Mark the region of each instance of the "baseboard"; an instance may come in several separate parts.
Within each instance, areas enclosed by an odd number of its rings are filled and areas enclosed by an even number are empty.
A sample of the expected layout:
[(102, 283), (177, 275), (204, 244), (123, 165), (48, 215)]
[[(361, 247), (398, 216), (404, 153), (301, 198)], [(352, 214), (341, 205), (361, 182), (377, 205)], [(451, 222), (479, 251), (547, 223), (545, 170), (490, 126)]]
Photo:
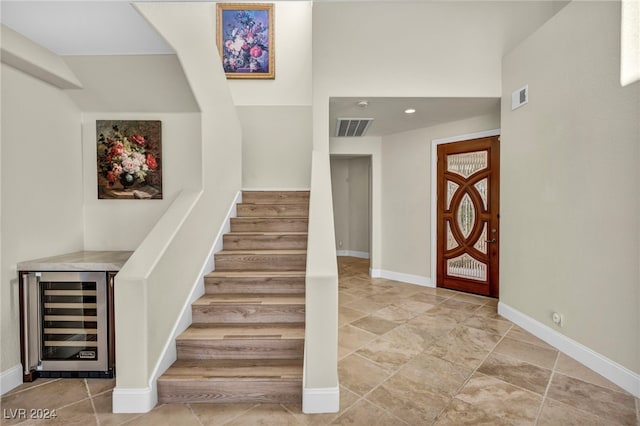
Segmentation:
[(360, 258), (365, 259), (369, 259), (370, 257), (369, 253), (367, 252), (356, 251), (348, 250), (337, 250), (336, 253), (337, 256), (344, 256)]
[(373, 278), (383, 278), (406, 283), (429, 287), (435, 287), (434, 283), (430, 277), (421, 276), (385, 270), (379, 269), (370, 269), (370, 276)]
[(4, 394), (15, 388), (23, 383), (23, 374), (22, 365), (18, 364), (0, 373), (0, 395)]
[[(225, 219), (219, 230), (213, 245), (208, 253), (207, 260), (200, 272), (198, 281), (193, 286), (190, 296), (182, 309), (181, 314), (173, 329), (172, 336), (166, 343), (161, 356), (152, 373), (150, 387), (143, 389), (133, 389), (134, 393), (128, 393), (129, 389), (122, 389), (121, 403), (124, 409), (135, 411), (121, 411), (119, 412), (138, 413), (149, 411), (136, 411), (135, 404), (142, 403), (146, 403), (148, 397), (138, 396), (150, 388), (154, 393), (153, 400), (157, 401), (156, 385), (157, 379), (177, 360), (177, 352), (175, 344), (176, 337), (192, 324), (192, 311), (191, 306), (194, 301), (204, 294), (204, 276), (215, 269), (214, 258), (214, 253), (222, 249), (223, 243), (223, 235), (230, 231), (230, 218), (236, 216), (237, 204), (242, 201), (242, 193), (239, 191), (230, 206)], [(124, 404), (124, 399), (131, 398), (132, 402)], [(114, 397), (113, 408), (116, 413), (115, 390)], [(141, 405), (139, 410), (145, 410), (147, 405)], [(132, 400), (140, 400), (136, 403)]]
[(634, 372), (555, 330), (502, 302), (498, 302), (498, 313), (532, 334), (604, 377), (635, 396), (640, 399), (640, 374)]
[(307, 414), (330, 413), (335, 413), (339, 411), (340, 399), (340, 391), (339, 386), (329, 388), (303, 388), (302, 409), (303, 413)]
[(113, 413), (146, 413), (152, 410), (157, 403), (157, 390), (154, 385), (146, 388), (129, 388), (121, 389), (117, 387), (113, 389), (112, 400), (112, 407)]

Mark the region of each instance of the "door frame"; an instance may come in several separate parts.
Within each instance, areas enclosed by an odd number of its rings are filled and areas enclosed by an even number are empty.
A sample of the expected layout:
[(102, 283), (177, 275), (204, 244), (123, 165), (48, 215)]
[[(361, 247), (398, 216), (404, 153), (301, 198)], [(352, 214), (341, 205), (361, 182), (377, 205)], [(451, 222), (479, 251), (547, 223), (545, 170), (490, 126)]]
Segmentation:
[(437, 287), (437, 197), (437, 146), (443, 144), (457, 142), (494, 136), (499, 136), (501, 133), (500, 128), (491, 130), (467, 134), (432, 140), (431, 145), (431, 251), (431, 287)]

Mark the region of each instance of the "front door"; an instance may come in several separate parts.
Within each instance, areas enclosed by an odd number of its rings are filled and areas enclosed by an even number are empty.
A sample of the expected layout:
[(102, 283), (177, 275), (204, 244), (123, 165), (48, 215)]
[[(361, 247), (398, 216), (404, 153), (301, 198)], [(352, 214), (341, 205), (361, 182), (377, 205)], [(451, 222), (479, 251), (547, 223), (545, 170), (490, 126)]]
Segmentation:
[(438, 156), (437, 175), (437, 286), (495, 297), (499, 295), (498, 275), (499, 231), (499, 136), (488, 137), (439, 145), (437, 151)]

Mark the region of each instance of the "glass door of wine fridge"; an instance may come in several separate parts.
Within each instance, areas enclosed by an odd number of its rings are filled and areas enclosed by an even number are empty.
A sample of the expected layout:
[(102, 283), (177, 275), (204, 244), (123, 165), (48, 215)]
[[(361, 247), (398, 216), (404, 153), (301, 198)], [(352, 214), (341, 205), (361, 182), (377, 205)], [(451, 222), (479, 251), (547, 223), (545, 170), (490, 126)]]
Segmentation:
[(102, 272), (43, 272), (29, 274), (27, 295), (29, 307), (27, 353), (31, 354), (30, 359), (31, 366), (40, 371), (107, 371), (109, 364), (108, 360), (107, 297), (106, 274)]

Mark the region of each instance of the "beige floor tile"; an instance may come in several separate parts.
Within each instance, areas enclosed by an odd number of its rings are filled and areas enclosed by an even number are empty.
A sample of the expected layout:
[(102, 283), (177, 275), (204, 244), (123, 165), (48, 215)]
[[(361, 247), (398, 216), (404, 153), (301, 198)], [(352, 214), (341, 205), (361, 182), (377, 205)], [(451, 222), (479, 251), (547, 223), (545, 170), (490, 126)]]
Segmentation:
[(485, 305), (491, 298), (483, 296), (475, 295), (467, 293), (458, 293), (451, 298), (451, 300), (460, 301), (474, 304), (479, 305)]
[(356, 350), (377, 338), (377, 335), (353, 326), (351, 325), (346, 325), (338, 329), (338, 342), (339, 346), (351, 352)]
[(504, 381), (514, 385), (534, 392), (543, 395), (546, 389), (551, 376), (551, 371), (501, 354), (492, 353), (478, 369), (480, 373), (498, 378)]
[(355, 302), (361, 298), (346, 293), (344, 292), (340, 292), (339, 297), (339, 306), (344, 306), (349, 304)]
[[(48, 382), (42, 386), (32, 387), (21, 392), (14, 393), (2, 398), (1, 402), (2, 408), (7, 410), (23, 408), (27, 410), (27, 414), (32, 409), (46, 409), (51, 410), (60, 408), (88, 398), (87, 388), (83, 379), (62, 379)], [(9, 425), (18, 423), (15, 419), (8, 419), (3, 421), (3, 425)]]
[(606, 419), (610, 419), (624, 425), (631, 425), (636, 426), (637, 422), (637, 414), (635, 404), (635, 398), (628, 394), (614, 391), (609, 389), (579, 380), (559, 373), (555, 373), (547, 394), (547, 397)]
[(130, 421), (125, 423), (128, 426), (174, 426), (178, 425), (183, 426), (200, 426), (200, 423), (187, 404), (165, 404), (156, 406), (152, 411), (142, 416), (137, 417)]
[(141, 414), (112, 413), (112, 392), (108, 391), (92, 398), (95, 411), (101, 426), (118, 426), (137, 417), (141, 416)]
[(375, 426), (391, 426), (404, 424), (399, 420), (384, 410), (364, 399), (359, 401), (343, 413), (335, 420), (330, 424), (334, 425)]
[(432, 356), (426, 353), (423, 353), (415, 357), (401, 368), (398, 373), (399, 375), (409, 379), (422, 381), (427, 389), (433, 392), (453, 396), (459, 390), (469, 377), (473, 371), (471, 368), (452, 363), (446, 360)]
[(375, 302), (371, 300), (367, 297), (363, 297), (354, 302), (344, 305), (347, 307), (370, 314), (379, 310), (387, 306), (389, 304), (385, 303)]
[(245, 413), (258, 404), (250, 403), (229, 404), (209, 403), (193, 403), (195, 404), (188, 404), (192, 411), (202, 425), (221, 425), (234, 419)]
[(474, 406), (458, 399), (454, 398), (447, 407), (440, 415), (434, 425), (441, 426), (461, 426), (465, 425), (474, 426), (505, 426), (513, 424), (498, 417), (493, 416)]
[(420, 350), (410, 346), (391, 342), (382, 338), (371, 342), (359, 349), (356, 353), (390, 370), (394, 371), (419, 354)]
[(542, 401), (542, 396), (507, 383), (496, 378), (475, 373), (455, 397), (483, 411), (489, 415), (494, 416), (514, 424), (533, 424), (538, 414)]
[(374, 315), (370, 315), (353, 322), (351, 325), (355, 326), (369, 332), (379, 335), (385, 334), (393, 329), (399, 325), (395, 322), (391, 321), (378, 317)]
[(399, 375), (394, 375), (383, 383), (365, 398), (370, 401), (411, 425), (418, 425), (431, 424), (435, 418), (444, 408), (448, 404), (450, 397), (429, 391), (422, 380), (416, 380)]
[(480, 316), (495, 319), (508, 321), (504, 317), (500, 316), (497, 311), (497, 307), (489, 305), (483, 305), (485, 306), (481, 306), (478, 310), (474, 311), (474, 316)]
[(390, 305), (375, 312), (374, 315), (383, 319), (401, 324), (406, 322), (416, 316), (415, 314), (401, 307), (393, 305)]
[(310, 414), (306, 414), (302, 413), (302, 406), (299, 404), (282, 404), (286, 409), (293, 414), (296, 419), (302, 424), (309, 426), (322, 426), (330, 424), (335, 419), (343, 413), (350, 407), (357, 402), (360, 397), (354, 393), (343, 387), (340, 387), (340, 411), (336, 413)]
[(370, 391), (389, 377), (392, 372), (356, 354), (352, 354), (338, 362), (338, 369), (340, 384), (357, 394), (361, 396)]
[(91, 396), (95, 396), (107, 391), (112, 390), (115, 386), (116, 381), (114, 377), (113, 379), (85, 379), (90, 392)]
[(473, 315), (465, 321), (465, 325), (494, 333), (498, 335), (503, 336), (511, 329), (512, 323), (506, 320), (495, 319), (481, 316), (477, 316)]
[(523, 342), (505, 337), (505, 338), (501, 340), (494, 350), (494, 352), (510, 356), (518, 359), (547, 369), (552, 370), (555, 364), (558, 354), (558, 350), (544, 348), (530, 343)]
[(21, 392), (29, 389), (47, 384), (61, 379), (53, 378), (40, 378), (31, 382), (27, 382), (23, 383), (0, 397), (1, 400), (13, 394)]
[(544, 403), (537, 422), (538, 426), (555, 426), (559, 425), (566, 426), (611, 426), (619, 424), (610, 420), (602, 418), (554, 400), (547, 397)]
[(448, 331), (437, 333), (432, 330), (426, 329), (417, 325), (404, 324), (383, 335), (382, 337), (390, 342), (409, 347), (416, 350), (422, 351), (430, 347), (443, 335)]
[[(261, 404), (252, 408), (229, 422), (225, 423), (225, 426), (245, 426), (249, 425), (274, 426), (299, 425), (303, 424), (297, 420), (295, 416), (282, 406), (278, 404)], [(216, 425), (220, 423), (210, 423), (211, 426)]]
[(44, 419), (40, 418), (31, 418), (20, 425), (24, 426), (43, 425), (85, 426), (97, 425), (98, 421), (94, 413), (93, 407), (90, 399), (86, 399), (84, 400), (60, 409), (55, 409), (55, 418)]
[(423, 313), (433, 308), (437, 304), (430, 303), (426, 303), (421, 301), (415, 300), (409, 299), (411, 300), (404, 300), (396, 302), (392, 305), (397, 306), (410, 312), (415, 316)]
[(551, 349), (556, 349), (552, 347), (552, 346), (516, 325), (513, 325), (512, 327), (505, 336), (513, 339), (530, 343), (546, 348)]
[(352, 322), (367, 315), (367, 313), (354, 309), (343, 306), (339, 306), (339, 326), (343, 326)]
[(439, 305), (446, 307), (450, 309), (454, 309), (461, 312), (466, 312), (471, 314), (480, 308), (482, 304), (474, 303), (464, 299), (460, 299), (461, 295), (457, 294), (452, 297), (446, 300)]
[[(444, 304), (449, 301), (447, 300), (427, 311), (423, 314), (416, 317), (417, 318), (425, 318), (436, 319), (440, 321), (452, 321), (457, 324), (463, 322), (472, 315), (473, 311), (462, 309), (460, 310)], [(471, 306), (477, 309), (478, 305), (473, 305), (462, 302), (454, 302), (458, 304), (462, 304), (465, 306)]]
[(431, 346), (424, 351), (429, 354), (473, 369), (478, 367), (496, 345), (501, 338), (497, 335), (480, 330), (468, 327), (458, 326), (446, 335), (439, 339)]
[(446, 297), (440, 296), (423, 290), (411, 296), (411, 300), (413, 300), (434, 305), (434, 306), (439, 304), (448, 299)]
[(583, 381), (601, 386), (620, 392), (625, 392), (623, 389), (597, 373), (570, 357), (560, 352), (555, 369), (556, 371), (565, 375), (579, 379)]

